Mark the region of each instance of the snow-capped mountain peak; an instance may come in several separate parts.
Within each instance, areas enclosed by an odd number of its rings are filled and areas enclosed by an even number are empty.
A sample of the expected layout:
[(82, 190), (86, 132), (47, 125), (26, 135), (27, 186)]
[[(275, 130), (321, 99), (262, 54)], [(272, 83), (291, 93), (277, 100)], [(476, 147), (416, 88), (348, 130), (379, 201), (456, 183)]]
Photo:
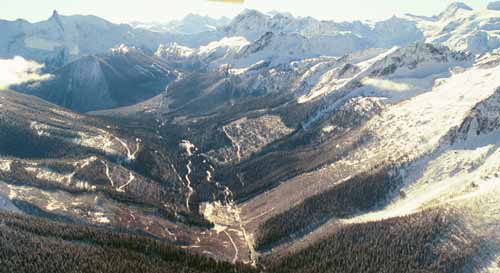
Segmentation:
[(500, 46), (500, 39), (497, 33), (499, 27), (496, 19), (500, 16), (499, 12), (491, 9), (479, 10), (475, 10), (462, 3), (454, 3), (438, 16), (431, 17), (413, 16), (406, 16), (411, 20), (415, 21), (419, 29), (422, 30), (425, 36), (426, 42), (441, 45), (447, 46), (454, 50), (467, 51), (478, 54), (492, 50)]
[(226, 37), (222, 39), (221, 40), (212, 42), (206, 45), (199, 48), (199, 53), (202, 55), (206, 55), (206, 56), (214, 54), (214, 53), (224, 51), (224, 52), (229, 51), (238, 51), (245, 46), (249, 45), (249, 41), (247, 40), (243, 37)]
[(447, 7), (446, 10), (439, 15), (439, 18), (445, 18), (449, 17), (454, 16), (458, 13), (469, 12), (474, 10), (469, 6), (466, 4), (462, 2), (454, 2)]

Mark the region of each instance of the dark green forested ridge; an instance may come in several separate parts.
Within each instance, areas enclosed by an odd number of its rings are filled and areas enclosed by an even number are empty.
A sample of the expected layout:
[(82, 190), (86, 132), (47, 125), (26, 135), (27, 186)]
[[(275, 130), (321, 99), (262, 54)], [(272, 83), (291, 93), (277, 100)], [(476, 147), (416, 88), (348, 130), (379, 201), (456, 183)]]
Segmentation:
[(278, 273), (294, 272), (309, 273), (341, 272), (346, 273), (381, 273), (456, 273), (463, 272), (464, 267), (471, 264), (473, 258), (481, 248), (481, 240), (465, 232), (455, 218), (455, 214), (444, 211), (425, 211), (417, 214), (377, 222), (358, 224), (343, 228), (332, 236), (295, 253), (279, 259), (269, 259), (265, 261), (269, 272)]
[(366, 211), (373, 208), (386, 199), (388, 195), (396, 189), (399, 184), (399, 179), (391, 174), (391, 167), (385, 167), (374, 169), (353, 177), (347, 181), (336, 186), (331, 189), (312, 197), (282, 213), (272, 217), (259, 227), (256, 243), (258, 249), (264, 249), (270, 247), (274, 244), (288, 240), (293, 235), (304, 233), (308, 229), (313, 228), (333, 217), (337, 217), (342, 218), (351, 216), (362, 211)]
[(256, 270), (243, 265), (234, 265), (224, 262), (219, 262), (209, 258), (188, 253), (178, 247), (151, 239), (131, 234), (114, 232), (94, 227), (52, 222), (41, 218), (24, 216), (0, 212), (0, 272), (10, 272), (28, 273), (37, 272), (41, 273), (102, 272), (136, 272), (140, 273), (155, 272), (173, 273), (188, 272), (199, 272), (216, 273), (237, 272), (245, 273), (256, 272)]

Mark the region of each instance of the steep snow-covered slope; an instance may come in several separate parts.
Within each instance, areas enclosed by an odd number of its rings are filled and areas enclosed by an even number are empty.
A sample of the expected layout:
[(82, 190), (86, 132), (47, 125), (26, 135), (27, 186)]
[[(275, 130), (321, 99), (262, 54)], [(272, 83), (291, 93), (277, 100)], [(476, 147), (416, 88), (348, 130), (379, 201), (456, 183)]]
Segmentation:
[(408, 156), (410, 160), (425, 154), (436, 148), (441, 142), (443, 137), (449, 133), (454, 127), (459, 127), (471, 110), (476, 104), (485, 100), (494, 95), (500, 83), (499, 72), (500, 67), (488, 68), (473, 67), (469, 70), (452, 76), (431, 90), (402, 103), (395, 105), (367, 124), (367, 128), (371, 131), (375, 140), (376, 149), (366, 148), (367, 154), (364, 155), (367, 160), (378, 157), (369, 150), (376, 150), (388, 157)]
[(337, 110), (347, 99), (359, 96), (378, 97), (386, 104), (392, 104), (410, 98), (427, 91), (444, 79), (462, 71), (472, 65), (473, 58), (470, 54), (452, 51), (445, 47), (437, 47), (431, 44), (417, 43), (407, 47), (390, 49), (366, 61), (349, 65), (359, 68), (347, 78), (330, 77), (331, 72), (325, 74), (322, 81), (311, 89), (312, 90), (298, 99), (301, 104), (322, 97), (324, 106), (304, 124), (305, 129), (333, 111)]
[(199, 56), (209, 62), (222, 58), (225, 58), (227, 54), (232, 54), (239, 51), (250, 43), (245, 38), (236, 36), (234, 37), (226, 37), (220, 40), (212, 42), (199, 48), (198, 52)]

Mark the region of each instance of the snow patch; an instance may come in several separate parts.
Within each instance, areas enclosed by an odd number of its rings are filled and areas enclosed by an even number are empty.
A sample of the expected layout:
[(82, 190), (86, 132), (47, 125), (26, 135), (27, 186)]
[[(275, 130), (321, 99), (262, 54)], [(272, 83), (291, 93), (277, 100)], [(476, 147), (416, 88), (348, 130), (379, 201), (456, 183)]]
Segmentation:
[(119, 46), (112, 48), (110, 50), (111, 53), (124, 54), (128, 54), (129, 52), (136, 51), (136, 48), (134, 47), (130, 47), (124, 44), (120, 44)]
[(225, 51), (226, 50), (238, 51), (245, 46), (249, 45), (251, 43), (245, 38), (240, 36), (238, 37), (225, 37), (222, 39), (218, 41), (211, 42), (208, 44), (204, 46), (200, 47), (198, 52), (200, 55), (204, 55), (206, 56), (214, 53), (221, 50), (221, 49)]
[(181, 140), (183, 141), (179, 144), (181, 148), (183, 148), (186, 152), (188, 156), (192, 156), (193, 155), (193, 151), (197, 149), (196, 146), (189, 141), (187, 140)]
[(6, 160), (0, 159), (0, 171), (6, 172), (10, 172), (11, 170), (12, 160)]
[(196, 50), (185, 46), (180, 45), (174, 42), (174, 43), (169, 44), (165, 45), (161, 44), (155, 53), (156, 56), (162, 58), (169, 57), (173, 57), (188, 58), (196, 54)]
[(44, 124), (39, 123), (35, 121), (32, 121), (30, 124), (30, 129), (34, 130), (38, 136), (50, 136), (50, 133), (48, 132), (49, 126), (48, 126)]
[(93, 221), (97, 223), (106, 224), (110, 223), (110, 222), (109, 218), (106, 217), (103, 212), (93, 212), (91, 215)]

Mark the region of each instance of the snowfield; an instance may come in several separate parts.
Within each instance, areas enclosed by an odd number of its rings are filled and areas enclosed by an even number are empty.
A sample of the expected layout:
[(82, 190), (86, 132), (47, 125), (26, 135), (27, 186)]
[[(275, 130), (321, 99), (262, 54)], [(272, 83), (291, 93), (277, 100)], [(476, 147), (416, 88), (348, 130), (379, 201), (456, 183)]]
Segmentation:
[[(478, 103), (492, 96), (500, 85), (500, 67), (486, 69), (475, 67), (467, 71), (453, 76), (443, 82), (438, 86), (420, 95), (389, 108), (378, 117), (370, 121), (367, 125), (368, 130), (372, 133), (376, 140), (374, 147), (370, 146), (366, 149), (367, 153), (363, 154), (369, 158), (377, 158), (377, 151), (387, 153), (389, 158), (397, 158), (403, 155), (408, 156), (412, 159), (436, 149), (442, 138), (452, 129), (459, 126), (473, 107)], [(375, 151), (373, 155), (371, 151)]]
[(492, 9), (473, 10), (469, 7), (462, 5), (451, 5), (445, 12), (441, 13), (437, 19), (418, 18), (414, 17), (410, 18), (415, 20), (419, 28), (423, 30), (426, 37), (426, 41), (432, 43), (438, 43), (449, 47), (455, 50), (465, 50), (477, 53), (483, 53), (496, 48), (500, 45), (500, 37), (498, 34), (498, 27), (496, 21), (500, 15), (500, 11)]

